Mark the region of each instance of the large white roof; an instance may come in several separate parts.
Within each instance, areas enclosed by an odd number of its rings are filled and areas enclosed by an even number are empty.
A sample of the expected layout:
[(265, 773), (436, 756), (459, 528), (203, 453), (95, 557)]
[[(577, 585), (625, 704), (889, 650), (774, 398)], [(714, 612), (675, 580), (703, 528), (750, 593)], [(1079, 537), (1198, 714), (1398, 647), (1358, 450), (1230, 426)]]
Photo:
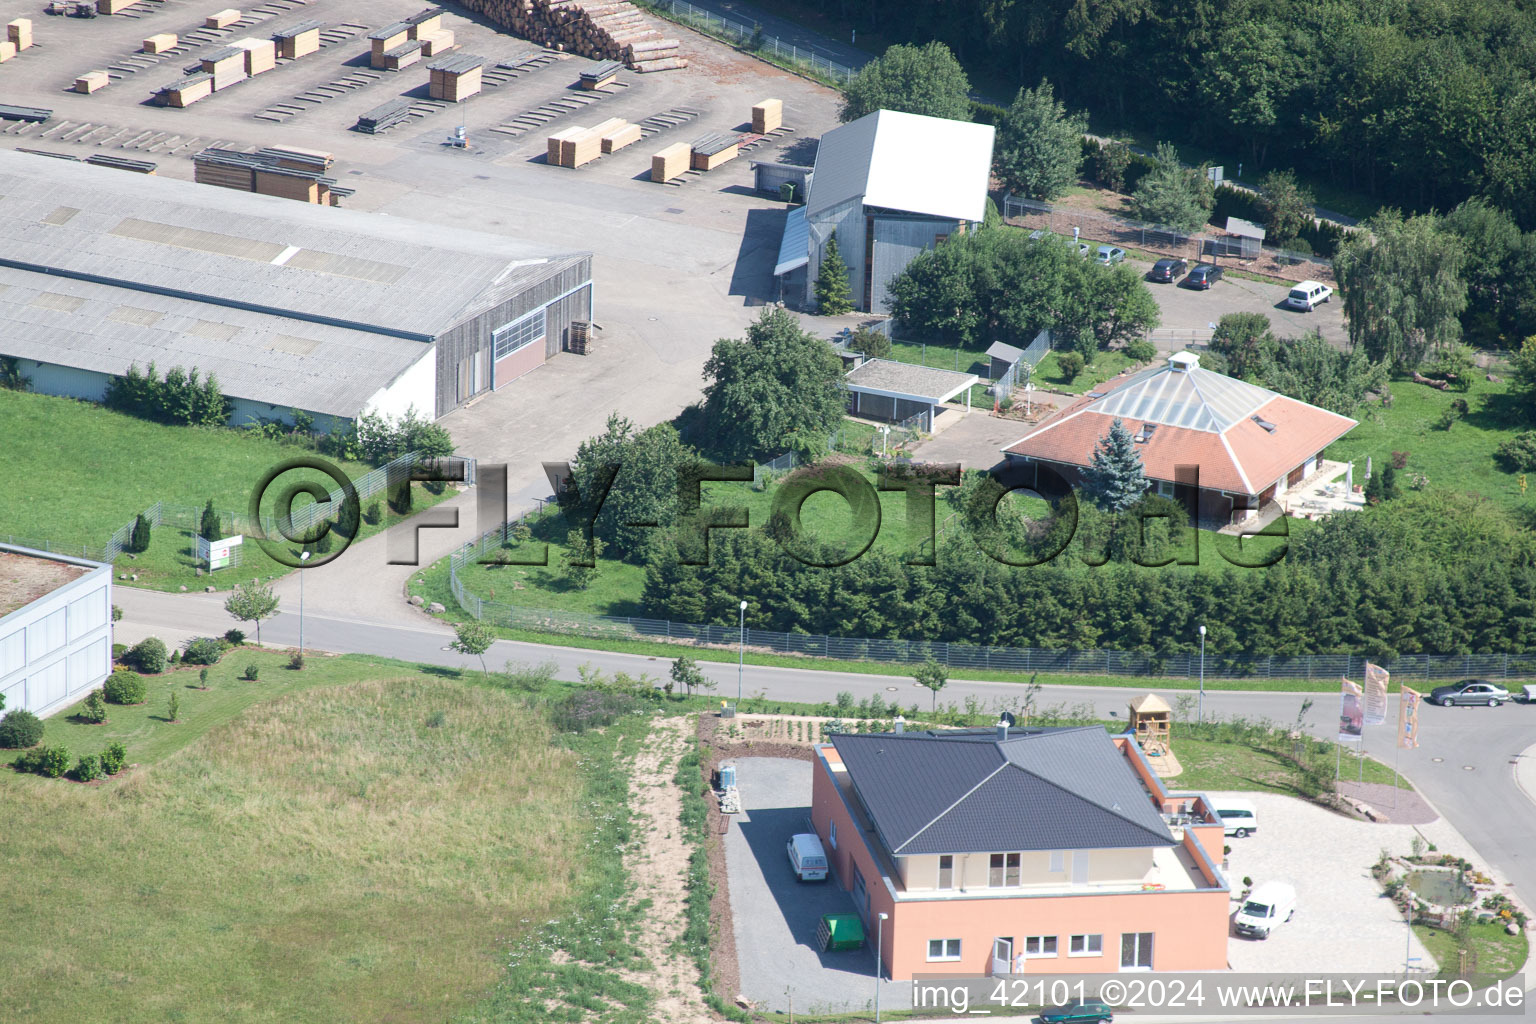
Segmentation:
[(984, 218), (995, 130), (991, 126), (881, 109), (829, 132), (820, 140), (807, 208), (810, 216), (860, 196), (865, 205), (907, 212), (981, 222)]

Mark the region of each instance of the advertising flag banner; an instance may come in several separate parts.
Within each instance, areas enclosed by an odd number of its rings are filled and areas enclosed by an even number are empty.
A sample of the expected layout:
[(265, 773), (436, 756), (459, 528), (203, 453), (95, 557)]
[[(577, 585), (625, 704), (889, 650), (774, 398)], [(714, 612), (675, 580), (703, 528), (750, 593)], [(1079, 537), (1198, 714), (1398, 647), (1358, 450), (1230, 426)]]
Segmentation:
[(1359, 685), (1343, 678), (1341, 689), (1341, 704), (1339, 738), (1340, 742), (1357, 742), (1362, 739), (1363, 719), (1362, 689)]
[(1410, 749), (1418, 747), (1419, 725), (1419, 711), (1422, 695), (1404, 685), (1401, 694), (1397, 747)]
[(1364, 695), (1364, 713), (1363, 724), (1369, 726), (1382, 725), (1386, 720), (1389, 671), (1367, 661), (1365, 668)]

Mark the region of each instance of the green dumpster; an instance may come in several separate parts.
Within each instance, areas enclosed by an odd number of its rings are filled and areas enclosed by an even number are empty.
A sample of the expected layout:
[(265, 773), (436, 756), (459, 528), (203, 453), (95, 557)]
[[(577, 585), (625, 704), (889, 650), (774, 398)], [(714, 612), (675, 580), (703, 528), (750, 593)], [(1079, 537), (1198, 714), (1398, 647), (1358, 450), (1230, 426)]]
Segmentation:
[(855, 915), (829, 915), (822, 915), (818, 929), (821, 951), (849, 950), (861, 948), (865, 942), (865, 936), (861, 920)]

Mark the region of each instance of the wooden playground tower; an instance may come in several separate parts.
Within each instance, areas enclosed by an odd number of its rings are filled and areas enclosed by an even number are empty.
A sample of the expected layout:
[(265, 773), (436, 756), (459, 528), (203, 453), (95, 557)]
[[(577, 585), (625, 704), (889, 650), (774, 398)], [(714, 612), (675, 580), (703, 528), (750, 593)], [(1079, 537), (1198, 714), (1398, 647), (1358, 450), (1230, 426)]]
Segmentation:
[(1176, 776), (1182, 769), (1171, 749), (1171, 727), (1172, 709), (1169, 704), (1156, 694), (1149, 693), (1131, 701), (1128, 707), (1130, 728), (1156, 774), (1164, 778)]

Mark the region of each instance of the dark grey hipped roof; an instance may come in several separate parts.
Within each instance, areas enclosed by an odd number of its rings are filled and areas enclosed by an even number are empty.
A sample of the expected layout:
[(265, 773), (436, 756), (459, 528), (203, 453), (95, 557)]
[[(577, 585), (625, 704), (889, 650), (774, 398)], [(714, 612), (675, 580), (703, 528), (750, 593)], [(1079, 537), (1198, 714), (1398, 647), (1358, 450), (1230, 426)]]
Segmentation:
[(1171, 846), (1176, 842), (1121, 752), (1101, 727), (1017, 730), (1001, 741), (993, 730), (836, 735), (832, 742), (886, 846), (893, 855)]

